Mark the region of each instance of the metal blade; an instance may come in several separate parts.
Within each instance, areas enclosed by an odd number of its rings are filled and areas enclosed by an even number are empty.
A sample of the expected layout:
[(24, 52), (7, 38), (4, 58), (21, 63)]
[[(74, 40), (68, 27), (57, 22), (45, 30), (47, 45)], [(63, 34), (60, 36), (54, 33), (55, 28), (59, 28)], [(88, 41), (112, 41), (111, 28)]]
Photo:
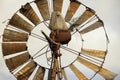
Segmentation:
[(31, 80), (43, 80), (45, 72), (45, 68), (39, 66), (39, 67), (33, 79)]
[(86, 10), (79, 18), (75, 23), (75, 24), (80, 25), (95, 14), (94, 13), (90, 8), (87, 8)]
[[(99, 73), (101, 76), (104, 77), (106, 80), (113, 80), (115, 78), (116, 74), (104, 68), (101, 68), (101, 70), (100, 70), (100, 66), (98, 66), (80, 57), (79, 57), (77, 59), (78, 62), (82, 63), (84, 65), (87, 67), (96, 72), (99, 71), (98, 73)], [(99, 70), (100, 70), (100, 71)]]
[(104, 25), (102, 21), (98, 21), (92, 24), (86, 28), (80, 31), (81, 34), (84, 34), (96, 29), (102, 27)]
[(37, 66), (35, 62), (33, 61), (32, 61), (29, 63), (19, 71), (15, 74), (15, 76), (17, 79), (18, 80), (28, 80), (28, 79), (36, 67)]
[(30, 33), (30, 32), (33, 28), (33, 26), (26, 21), (17, 14), (14, 14), (10, 21), (9, 20), (9, 25), (11, 25), (17, 28), (21, 29)]
[[(5, 60), (6, 64), (10, 71), (12, 71), (18, 67), (26, 62), (30, 59), (30, 57), (29, 53), (26, 53), (13, 57), (9, 59), (7, 59)], [(11, 63), (12, 63), (12, 64), (11, 65)]]
[(3, 54), (4, 56), (12, 54), (19, 52), (26, 51), (27, 49), (26, 43), (2, 43), (2, 48)]
[(82, 80), (80, 79), (84, 80), (88, 80), (88, 78), (83, 74), (72, 64), (73, 65), (70, 65), (71, 70), (73, 71), (79, 80)]
[(83, 48), (81, 50), (81, 54), (88, 54), (88, 55), (100, 58), (104, 59), (106, 54), (106, 51), (98, 50), (96, 50)]
[(61, 12), (62, 10), (62, 8), (63, 0), (53, 0), (53, 7), (54, 11), (58, 11)]
[(19, 11), (20, 11), (20, 13), (27, 17), (34, 25), (38, 25), (40, 23), (40, 19), (39, 18), (29, 3), (28, 3), (23, 6), (22, 7)]
[(62, 69), (62, 73), (64, 77), (64, 80), (68, 80), (67, 77), (66, 73), (64, 69)]
[(44, 20), (49, 20), (50, 19), (50, 15), (49, 8), (47, 0), (35, 0), (37, 6)]
[(74, 27), (80, 26), (82, 24), (95, 14), (95, 12), (89, 8), (86, 8), (86, 9), (83, 14), (79, 17), (77, 21), (72, 24), (69, 29), (70, 30), (72, 31)]
[(65, 21), (68, 22), (69, 22), (79, 7), (80, 6), (80, 2), (76, 1), (72, 1), (72, 3), (71, 1), (67, 11), (65, 18)]
[(28, 34), (22, 32), (12, 31), (14, 30), (5, 29), (4, 32), (3, 36), (3, 40), (4, 42), (8, 42), (15, 41), (16, 42), (17, 41), (21, 42), (22, 41), (26, 42), (28, 39)]

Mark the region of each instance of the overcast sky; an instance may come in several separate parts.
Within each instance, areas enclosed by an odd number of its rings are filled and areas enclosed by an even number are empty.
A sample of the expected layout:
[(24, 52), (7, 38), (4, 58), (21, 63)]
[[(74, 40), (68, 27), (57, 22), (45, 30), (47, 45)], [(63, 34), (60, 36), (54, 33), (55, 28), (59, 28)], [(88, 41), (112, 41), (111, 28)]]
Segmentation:
[[(120, 6), (120, 0), (78, 0), (80, 1), (96, 11), (96, 12), (100, 18), (101, 19), (102, 19), (105, 25), (105, 27), (107, 31), (110, 41), (109, 48), (109, 52), (106, 58), (106, 60), (104, 66), (106, 68), (118, 74), (119, 74), (116, 78), (115, 80), (120, 80), (120, 61), (119, 63), (120, 59), (120, 8), (119, 10)], [(10, 19), (13, 14), (16, 11), (22, 6), (20, 5), (24, 5), (27, 1), (28, 2), (32, 0), (0, 0), (0, 34), (1, 36), (4, 26), (5, 28), (4, 24), (1, 23), (7, 19)], [(5, 65), (3, 60), (1, 50), (1, 46), (0, 49), (0, 80), (15, 80), (15, 78), (11, 75), (6, 67), (6, 65)]]

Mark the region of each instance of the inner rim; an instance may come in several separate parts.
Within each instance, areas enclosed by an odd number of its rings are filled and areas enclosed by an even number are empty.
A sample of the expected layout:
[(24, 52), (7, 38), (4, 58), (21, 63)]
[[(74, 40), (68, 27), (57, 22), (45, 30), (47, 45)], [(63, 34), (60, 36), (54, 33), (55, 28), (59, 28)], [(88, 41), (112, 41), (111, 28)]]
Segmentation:
[[(33, 58), (34, 61), (40, 65), (47, 68), (50, 68), (51, 60), (51, 53), (48, 42), (45, 42), (47, 41), (44, 36), (41, 32), (42, 29), (49, 37), (50, 32), (51, 32), (49, 28), (47, 27), (46, 26), (44, 23), (41, 23), (38, 25), (32, 30), (28, 40), (27, 47), (28, 45), (28, 50), (30, 54)], [(71, 36), (71, 40), (68, 44), (64, 45), (61, 45), (60, 52), (62, 54), (61, 59), (61, 67), (65, 67), (69, 65), (75, 61), (79, 54), (79, 53), (74, 52), (77, 54), (71, 53), (75, 51), (73, 50), (80, 52), (82, 44), (81, 37), (80, 39), (80, 35), (81, 34), (77, 33)], [(69, 51), (64, 48), (65, 47), (72, 49), (72, 52)], [(37, 39), (41, 37), (42, 37), (46, 40), (39, 39)], [(49, 21), (48, 22), (49, 24)], [(42, 56), (39, 56), (40, 55)]]

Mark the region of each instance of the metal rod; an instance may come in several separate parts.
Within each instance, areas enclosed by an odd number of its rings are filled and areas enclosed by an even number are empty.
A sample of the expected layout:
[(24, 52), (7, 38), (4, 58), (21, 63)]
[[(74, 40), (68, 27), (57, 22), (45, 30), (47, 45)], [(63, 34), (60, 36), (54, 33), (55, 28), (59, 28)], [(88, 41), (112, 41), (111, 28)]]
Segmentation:
[[(44, 49), (48, 46), (48, 44), (46, 45), (38, 51), (31, 57), (33, 57), (38, 54), (38, 53)], [(46, 50), (46, 52), (47, 52), (47, 51)]]

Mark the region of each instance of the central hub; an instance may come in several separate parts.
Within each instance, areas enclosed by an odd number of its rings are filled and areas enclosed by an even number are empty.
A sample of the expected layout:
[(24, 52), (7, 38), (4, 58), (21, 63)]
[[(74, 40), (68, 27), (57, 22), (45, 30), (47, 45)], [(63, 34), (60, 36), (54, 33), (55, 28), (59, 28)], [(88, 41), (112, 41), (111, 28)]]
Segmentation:
[(50, 33), (50, 38), (54, 40), (54, 41), (59, 43), (62, 44), (68, 44), (68, 43), (71, 39), (71, 34), (69, 30), (55, 30)]

